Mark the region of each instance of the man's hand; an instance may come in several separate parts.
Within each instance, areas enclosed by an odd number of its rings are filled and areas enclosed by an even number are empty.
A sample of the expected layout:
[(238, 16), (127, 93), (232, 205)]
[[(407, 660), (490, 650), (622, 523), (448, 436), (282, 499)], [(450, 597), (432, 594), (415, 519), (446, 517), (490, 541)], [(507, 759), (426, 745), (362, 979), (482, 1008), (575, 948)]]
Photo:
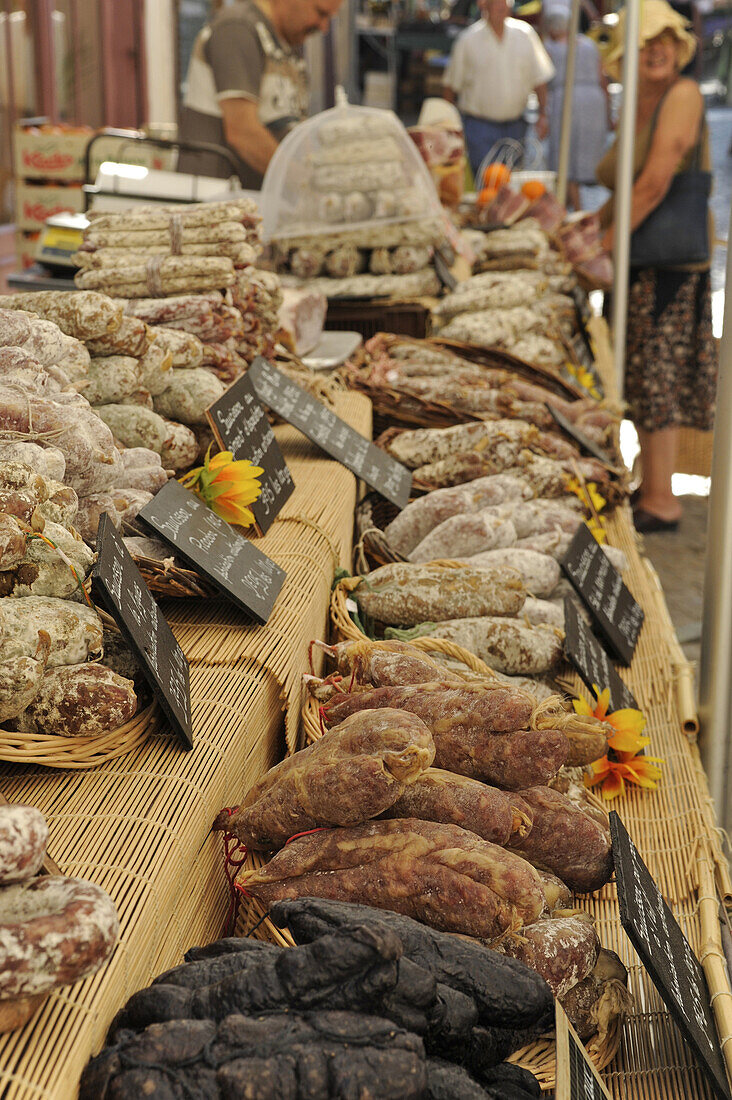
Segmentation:
[(220, 102), (223, 119), (224, 134), (226, 141), (244, 161), (260, 174), (264, 174), (273, 155), (279, 145), (270, 132), (259, 122), (257, 102), (243, 98), (227, 98)]
[(535, 127), (536, 136), (540, 141), (544, 141), (548, 135), (549, 129), (548, 119), (546, 113), (541, 112), (538, 117)]

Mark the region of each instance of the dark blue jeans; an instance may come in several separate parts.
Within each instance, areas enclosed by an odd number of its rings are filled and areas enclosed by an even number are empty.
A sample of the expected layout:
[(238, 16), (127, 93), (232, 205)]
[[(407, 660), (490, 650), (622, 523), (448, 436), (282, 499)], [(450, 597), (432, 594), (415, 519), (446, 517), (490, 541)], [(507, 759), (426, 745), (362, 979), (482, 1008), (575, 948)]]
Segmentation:
[(484, 158), (494, 144), (503, 139), (513, 139), (523, 143), (526, 137), (527, 125), (523, 118), (504, 122), (497, 122), (463, 114), (462, 118), (467, 150), (471, 168), (475, 177), (476, 190), (480, 190), (482, 182), (477, 179), (478, 170)]

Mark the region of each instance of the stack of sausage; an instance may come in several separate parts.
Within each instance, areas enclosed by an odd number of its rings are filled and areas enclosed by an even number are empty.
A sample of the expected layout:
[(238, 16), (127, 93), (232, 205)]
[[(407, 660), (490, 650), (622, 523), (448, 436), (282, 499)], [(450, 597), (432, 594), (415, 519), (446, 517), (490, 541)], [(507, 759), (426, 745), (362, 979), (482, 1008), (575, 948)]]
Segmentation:
[(336, 903), (311, 898), (275, 904), (272, 914), (278, 924), (289, 927), (297, 944), (289, 949), (252, 939), (226, 939), (186, 952), (186, 963), (159, 976), (151, 986), (135, 994), (113, 1022), (107, 1048), (89, 1064), (81, 1080), (81, 1099), (185, 1096), (211, 1099), (247, 1096), (255, 1100), (318, 1100), (377, 1097), (381, 1100), (528, 1100), (541, 1094), (532, 1074), (501, 1061), (527, 1035), (534, 1035), (551, 1021), (552, 997), (544, 981), (520, 963), (494, 954), (481, 945), (429, 929), (406, 917), (361, 905)]
[[(100, 514), (107, 511), (117, 526), (137, 512), (169, 477), (156, 452), (141, 447), (119, 451), (112, 432), (76, 388), (93, 382), (93, 360), (77, 337), (63, 334), (56, 324), (24, 312), (2, 310), (0, 320), (0, 720), (25, 733), (92, 736), (116, 729), (135, 716), (141, 683), (140, 670), (115, 636), (105, 638), (100, 618), (86, 602), (83, 586), (94, 560), (89, 544), (94, 540)], [(121, 314), (105, 296), (64, 295), (44, 299), (47, 310), (71, 330), (99, 340), (121, 325)], [(73, 383), (63, 368), (71, 362)], [(38, 306), (36, 299), (21, 303)]]
[[(491, 203), (479, 210), (478, 224), (498, 226), (503, 228), (482, 235), (482, 242), (475, 231), (469, 231), (469, 238), (483, 261), (493, 267), (502, 253), (504, 259), (515, 251), (514, 242), (522, 241), (523, 247), (546, 255), (552, 245), (555, 257), (560, 257), (574, 269), (582, 279), (598, 289), (608, 290), (612, 287), (613, 273), (612, 258), (600, 245), (601, 232), (597, 213), (577, 213), (568, 217), (566, 210), (551, 193), (546, 192), (533, 201), (524, 194), (515, 192), (508, 186), (501, 186)], [(543, 243), (537, 242), (539, 232), (544, 237)]]
[(32, 320), (33, 328), (44, 323), (50, 348), (54, 329), (61, 339), (72, 337), (85, 356), (85, 370), (74, 377), (73, 388), (79, 391), (75, 404), (92, 405), (97, 416), (109, 427), (117, 443), (123, 448), (144, 448), (145, 455), (134, 456), (146, 473), (137, 473), (128, 481), (111, 475), (103, 485), (90, 486), (90, 492), (102, 492), (115, 485), (154, 493), (168, 480), (164, 470), (181, 471), (190, 467), (198, 456), (198, 443), (193, 428), (205, 423), (204, 408), (223, 393), (224, 386), (207, 371), (184, 365), (191, 362), (191, 338), (172, 329), (151, 329), (140, 320), (124, 317), (122, 305), (103, 294), (90, 291), (73, 294), (52, 291), (3, 297), (3, 305), (12, 310), (32, 310), (46, 321)]
[[(513, 419), (522, 420), (544, 432), (557, 433), (557, 424), (547, 404), (599, 445), (612, 449), (612, 434), (620, 419), (606, 407), (589, 398), (571, 401), (536, 381), (529, 381), (502, 365), (489, 366), (465, 358), (433, 343), (408, 339), (380, 333), (366, 343), (366, 363), (344, 370), (346, 382), (358, 386), (362, 379), (371, 389), (383, 386), (414, 402), (435, 401), (449, 406), (457, 416), (485, 420)], [(488, 300), (502, 301), (505, 306), (515, 304), (519, 293), (529, 303), (546, 281), (532, 272), (500, 275), (489, 274), (479, 296), (486, 295)], [(450, 445), (451, 453), (464, 453), (473, 449), (470, 436), (458, 433)], [(457, 291), (443, 301), (446, 306), (462, 292)], [(470, 298), (474, 303), (479, 300), (471, 294)]]
[(572, 280), (561, 274), (547, 275), (540, 271), (517, 270), (510, 272), (488, 272), (471, 276), (433, 308), (433, 315), (442, 325), (440, 335), (445, 338), (462, 341), (486, 348), (501, 348), (528, 362), (556, 370), (565, 362), (567, 355), (563, 341), (572, 337), (576, 329), (574, 301), (564, 291), (571, 289)]
[[(432, 264), (434, 248), (445, 241), (444, 227), (434, 193), (415, 159), (407, 134), (391, 114), (348, 108), (323, 114), (297, 144), (295, 139), (289, 146), (290, 160), (273, 171), (273, 210), (278, 206), (273, 243), (274, 258), (286, 286), (305, 286), (330, 298), (388, 296), (406, 299), (439, 293), (440, 284)], [(282, 177), (287, 201), (276, 193)]]
[(77, 285), (102, 290), (124, 301), (125, 313), (154, 326), (162, 325), (195, 339), (175, 341), (180, 367), (191, 369), (205, 367), (228, 383), (243, 373), (256, 355), (272, 353), (278, 324), (277, 313), (281, 298), (278, 277), (254, 267), (261, 248), (258, 216), (253, 202), (244, 199), (180, 207), (140, 208), (120, 214), (93, 214), (76, 259), (81, 269), (76, 276)]
[(0, 983), (0, 1032), (21, 1026), (52, 990), (78, 981), (98, 970), (112, 953), (118, 937), (118, 918), (112, 901), (102, 889), (85, 880), (54, 875), (38, 875), (45, 857), (48, 829), (45, 819), (35, 808), (21, 805), (0, 805)]
[(276, 766), (251, 788), (236, 814), (222, 813), (216, 823), (248, 847), (276, 853), (267, 864), (239, 875), (243, 890), (267, 906), (286, 899), (309, 897), (363, 903), (404, 914), (438, 930), (471, 937), (531, 967), (547, 981), (585, 1037), (605, 1028), (627, 1002), (622, 964), (602, 948), (591, 920), (572, 907), (572, 892), (598, 891), (613, 874), (608, 817), (590, 804), (565, 767), (581, 767), (607, 749), (605, 724), (567, 712), (556, 698), (541, 705), (525, 689), (495, 680), (467, 679), (407, 643), (366, 641), (341, 643), (330, 650), (337, 672), (316, 686), (326, 731), (317, 741)]
[(139, 207), (119, 213), (89, 213), (90, 223), (75, 259), (80, 268), (75, 280), (80, 289), (92, 289), (127, 298), (149, 295), (156, 297), (226, 288), (235, 282), (235, 268), (250, 266), (256, 258), (259, 242), (258, 218), (255, 204), (245, 199), (217, 203), (168, 206)]

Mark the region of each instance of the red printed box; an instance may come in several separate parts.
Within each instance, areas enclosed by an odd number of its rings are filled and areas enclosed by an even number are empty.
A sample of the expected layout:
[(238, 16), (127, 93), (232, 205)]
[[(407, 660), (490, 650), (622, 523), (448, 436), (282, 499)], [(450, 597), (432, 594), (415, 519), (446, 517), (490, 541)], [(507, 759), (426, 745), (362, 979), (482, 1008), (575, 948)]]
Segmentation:
[(58, 186), (17, 182), (16, 187), (16, 224), (20, 229), (39, 230), (48, 217), (63, 212), (82, 212), (84, 207), (84, 196), (81, 185)]
[[(85, 180), (85, 160), (86, 148), (94, 133), (92, 129), (65, 129), (57, 127), (38, 127), (24, 128), (20, 126), (15, 131), (15, 175), (21, 179), (40, 179), (80, 181)], [(175, 165), (175, 152), (134, 141), (107, 136), (98, 140), (92, 148), (91, 179), (93, 183), (100, 164), (105, 161), (115, 161), (157, 169), (172, 169)]]
[(36, 260), (36, 253), (40, 236), (40, 231), (16, 231), (15, 238), (15, 250), (17, 263), (19, 268), (25, 269), (31, 266)]

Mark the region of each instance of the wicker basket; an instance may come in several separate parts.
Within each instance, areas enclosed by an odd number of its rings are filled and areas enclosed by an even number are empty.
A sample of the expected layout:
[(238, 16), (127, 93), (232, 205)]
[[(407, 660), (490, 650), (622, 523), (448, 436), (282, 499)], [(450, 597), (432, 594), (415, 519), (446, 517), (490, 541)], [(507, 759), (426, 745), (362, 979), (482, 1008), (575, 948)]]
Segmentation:
[[(536, 384), (540, 384), (551, 392), (570, 400), (583, 398), (582, 391), (547, 367), (530, 363), (498, 348), (488, 349), (458, 341), (441, 338), (437, 335), (426, 341), (410, 339), (381, 331), (377, 333), (387, 352), (395, 344), (413, 343), (417, 348), (442, 349), (470, 362), (490, 369), (503, 369)], [(355, 361), (352, 378), (345, 378), (350, 386), (362, 378), (362, 384), (366, 386), (368, 374), (362, 364), (366, 358), (362, 356)], [(438, 403), (434, 403), (437, 408), (445, 407)]]
[(0, 760), (15, 764), (27, 764), (65, 770), (86, 770), (97, 767), (133, 751), (143, 742), (157, 725), (158, 711), (157, 703), (153, 702), (121, 727), (98, 736), (82, 736), (66, 737), (58, 735), (27, 734), (0, 730)]
[(134, 560), (149, 589), (158, 598), (212, 598), (220, 595), (216, 588), (196, 571), (147, 557), (134, 556)]
[(713, 445), (713, 431), (703, 432), (695, 429), (682, 427), (679, 431), (679, 442), (677, 459), (674, 467), (675, 471), (680, 473), (705, 477), (711, 477)]
[(478, 419), (469, 413), (456, 410), (447, 403), (422, 399), (417, 396), (405, 394), (385, 384), (373, 382), (366, 353), (342, 367), (339, 374), (349, 388), (364, 393), (371, 399), (375, 416), (390, 424), (398, 424), (411, 427), (421, 427), (440, 428)]
[[(627, 499), (628, 494), (629, 476), (614, 442), (618, 439), (618, 433), (614, 429), (612, 442), (606, 451), (612, 464), (604, 467), (608, 472), (610, 479), (604, 485), (602, 491), (609, 507), (613, 507)], [(389, 427), (375, 439), (375, 443), (383, 449), (388, 451), (389, 444), (400, 435), (410, 429), (402, 427)], [(413, 473), (412, 490), (413, 496), (421, 496), (444, 486), (415, 478)], [(573, 463), (576, 478), (583, 480), (577, 464)]]
[(377, 493), (370, 493), (356, 506), (355, 523), (357, 542), (354, 548), (354, 568), (360, 573), (364, 573), (375, 567), (407, 560), (400, 554), (391, 548), (383, 533), (384, 528), (395, 518), (399, 510), (396, 506), (386, 500)]

